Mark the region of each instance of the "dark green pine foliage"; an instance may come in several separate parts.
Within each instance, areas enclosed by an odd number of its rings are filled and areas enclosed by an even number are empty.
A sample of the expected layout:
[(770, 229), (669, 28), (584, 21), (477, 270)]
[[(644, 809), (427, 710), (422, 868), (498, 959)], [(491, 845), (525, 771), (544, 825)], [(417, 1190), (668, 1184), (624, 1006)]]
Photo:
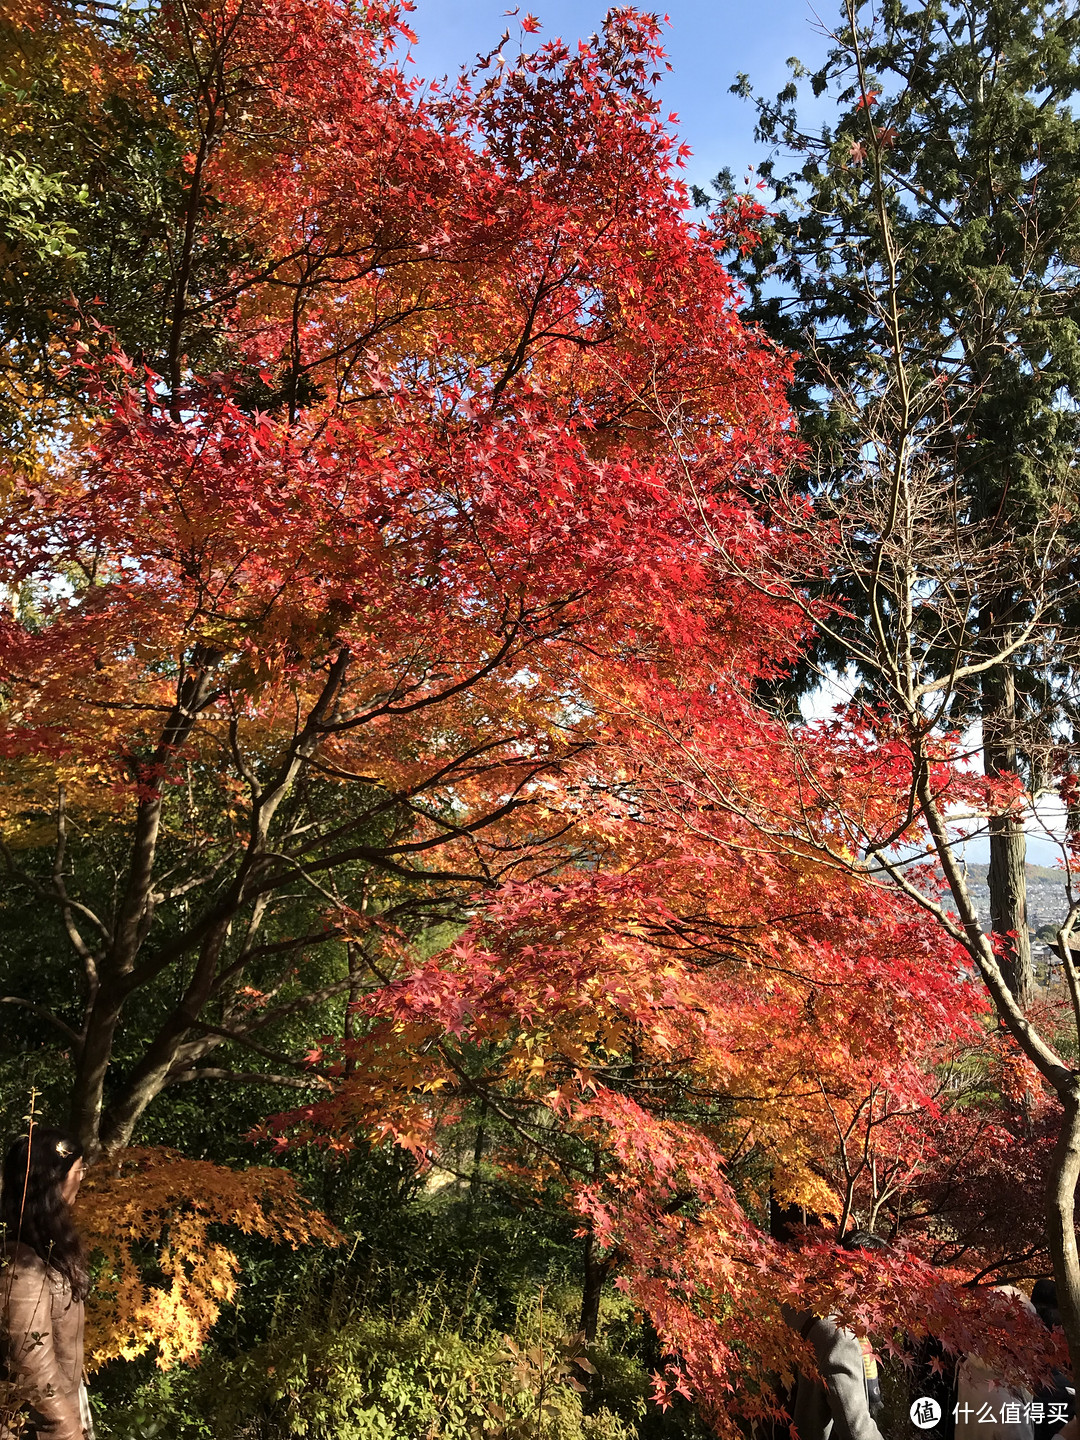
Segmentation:
[[(843, 503), (843, 486), (859, 470), (864, 442), (850, 400), (873, 392), (890, 366), (891, 342), (879, 303), (886, 266), (876, 196), (881, 193), (897, 246), (904, 363), (918, 391), (922, 422), (954, 498), (952, 522), (984, 537), (993, 554), (963, 641), (971, 655), (996, 653), (1026, 619), (1024, 581), (1035, 538), (1050, 512), (1080, 541), (1078, 449), (1080, 437), (1080, 15), (1075, 3), (1003, 0), (888, 0), (879, 6), (856, 0), (841, 16), (827, 60), (815, 74), (791, 60), (793, 80), (774, 102), (756, 98), (758, 139), (773, 149), (759, 173), (774, 193), (758, 249), (734, 260), (760, 324), (800, 357), (796, 398), (813, 458), (806, 479)], [(952, 721), (982, 720), (987, 773), (1017, 772), (1036, 788), (1048, 778), (1054, 745), (1073, 740), (1077, 706), (1071, 668), (1030, 647), (951, 697)], [(1021, 824), (1001, 817), (991, 825), (992, 926), (1003, 939), (1011, 985), (1025, 1001), (1031, 986), (1024, 886), (1025, 840)], [(1076, 625), (1074, 563), (1059, 573), (1062, 619)], [(802, 117), (830, 100), (830, 123), (814, 132)], [(721, 203), (734, 192), (729, 174), (716, 181)], [(880, 193), (876, 181), (871, 124), (879, 137)], [(817, 662), (844, 665), (845, 655), (822, 649)], [(872, 103), (862, 103), (856, 49)], [(858, 586), (845, 594), (860, 623)], [(746, 76), (732, 88), (751, 96)]]

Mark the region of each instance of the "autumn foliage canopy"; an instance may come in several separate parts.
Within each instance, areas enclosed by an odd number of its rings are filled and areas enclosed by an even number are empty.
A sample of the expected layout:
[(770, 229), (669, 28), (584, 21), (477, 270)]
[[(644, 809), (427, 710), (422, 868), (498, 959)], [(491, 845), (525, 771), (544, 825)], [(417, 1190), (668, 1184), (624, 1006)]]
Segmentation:
[[(802, 1351), (778, 1315), (781, 1300), (827, 1308), (876, 1333), (935, 1329), (998, 1360), (1023, 1350), (1006, 1304), (988, 1321), (981, 1300), (949, 1284), (1007, 1257), (1009, 1240), (977, 1224), (939, 1254), (929, 1239), (965, 1156), (1015, 1153), (1018, 1131), (955, 1103), (973, 1073), (1008, 1075), (1033, 1124), (1028, 1081), (951, 946), (903, 898), (852, 873), (835, 801), (889, 830), (904, 756), (860, 726), (789, 726), (766, 697), (798, 655), (807, 623), (774, 580), (800, 559), (796, 539), (772, 520), (760, 493), (792, 459), (788, 360), (742, 323), (720, 251), (752, 243), (753, 205), (735, 205), (707, 225), (688, 220), (679, 149), (652, 90), (662, 58), (656, 21), (619, 9), (590, 43), (498, 49), (457, 82), (425, 88), (401, 61), (410, 36), (398, 7), (318, 0), (167, 6), (154, 62), (180, 78), (165, 99), (139, 64), (114, 70), (117, 91), (182, 134), (182, 224), (152, 339), (87, 295), (37, 364), (48, 424), (10, 462), (0, 486), (0, 559), (9, 603), (0, 622), (0, 819), (10, 877), (63, 913), (82, 997), (61, 1019), (73, 1061), (73, 1121), (89, 1151), (117, 1159), (159, 1093), (199, 1074), (235, 1079), (236, 1054), (281, 1064), (273, 1026), (319, 1014), (289, 1080), (310, 1093), (262, 1131), (284, 1143), (396, 1143), (430, 1166), (457, 1125), (486, 1116), (490, 1173), (528, 1202), (570, 1207), (601, 1264), (649, 1315), (672, 1359), (657, 1393), (692, 1385), (725, 1425), (733, 1387), (746, 1414), (763, 1413)], [(873, 1266), (819, 1238), (794, 1251), (768, 1238), (768, 1197), (913, 1239)], [(93, 890), (90, 854), (109, 855), (111, 899)], [(164, 1292), (143, 1304), (141, 1346), (169, 1306)], [(233, 1283), (220, 1255), (206, 1291)], [(329, 1024), (325, 1004), (344, 996), (344, 1020)]]

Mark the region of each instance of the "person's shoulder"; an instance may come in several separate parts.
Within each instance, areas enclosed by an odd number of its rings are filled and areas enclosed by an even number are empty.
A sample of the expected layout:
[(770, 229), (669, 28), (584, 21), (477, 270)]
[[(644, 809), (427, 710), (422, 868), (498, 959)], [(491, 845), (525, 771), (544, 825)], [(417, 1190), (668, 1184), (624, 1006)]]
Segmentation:
[(19, 1240), (4, 1240), (0, 1245), (0, 1262), (6, 1261), (10, 1263), (36, 1263), (43, 1266), (45, 1262), (31, 1245)]
[(70, 1287), (65, 1277), (41, 1257), (31, 1246), (20, 1243), (9, 1243), (0, 1247), (0, 1305), (5, 1309), (14, 1301), (39, 1303), (44, 1296), (49, 1295), (51, 1305), (70, 1305), (72, 1299)]
[(49, 1278), (50, 1268), (38, 1253), (30, 1246), (22, 1242), (14, 1241), (6, 1241), (0, 1247), (0, 1273), (6, 1272), (10, 1274), (34, 1276), (41, 1278)]
[(813, 1318), (813, 1312), (806, 1308), (799, 1310), (784, 1301), (781, 1305), (781, 1313), (787, 1325), (792, 1329), (801, 1333), (806, 1322)]

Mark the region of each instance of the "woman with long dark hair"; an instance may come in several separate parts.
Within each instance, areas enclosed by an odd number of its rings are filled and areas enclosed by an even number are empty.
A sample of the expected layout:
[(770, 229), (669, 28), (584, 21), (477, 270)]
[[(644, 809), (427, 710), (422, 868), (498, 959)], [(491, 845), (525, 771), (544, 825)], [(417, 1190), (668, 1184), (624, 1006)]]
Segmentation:
[(82, 1440), (93, 1435), (83, 1378), (83, 1320), (88, 1278), (85, 1252), (70, 1212), (83, 1175), (83, 1154), (78, 1144), (59, 1131), (33, 1125), (29, 1134), (13, 1142), (6, 1155), (0, 1179), (0, 1320), (5, 1370), (22, 1404), (26, 1422), (18, 1435), (53, 1440)]

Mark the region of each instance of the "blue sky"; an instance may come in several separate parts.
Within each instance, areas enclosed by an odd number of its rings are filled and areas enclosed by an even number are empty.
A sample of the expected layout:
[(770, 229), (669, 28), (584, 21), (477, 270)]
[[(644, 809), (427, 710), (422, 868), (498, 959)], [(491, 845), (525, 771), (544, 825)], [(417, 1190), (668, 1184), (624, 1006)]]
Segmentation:
[[(835, 23), (840, 4), (819, 3), (816, 10), (803, 0), (670, 0), (666, 47), (673, 71), (664, 77), (661, 93), (666, 109), (678, 112), (680, 137), (694, 150), (685, 175), (694, 182), (705, 183), (722, 167), (729, 166), (738, 178), (761, 156), (753, 141), (753, 106), (727, 92), (737, 72), (746, 71), (759, 92), (772, 96), (787, 82), (786, 58), (795, 55), (812, 66), (828, 49), (820, 22)], [(454, 73), (479, 51), (492, 49), (505, 27), (518, 22), (505, 18), (509, 0), (418, 0), (410, 23), (420, 38), (414, 53), (417, 73), (426, 77)], [(609, 4), (598, 0), (524, 0), (520, 14), (533, 13), (544, 26), (536, 40), (560, 37), (570, 41), (588, 35), (598, 27)]]

